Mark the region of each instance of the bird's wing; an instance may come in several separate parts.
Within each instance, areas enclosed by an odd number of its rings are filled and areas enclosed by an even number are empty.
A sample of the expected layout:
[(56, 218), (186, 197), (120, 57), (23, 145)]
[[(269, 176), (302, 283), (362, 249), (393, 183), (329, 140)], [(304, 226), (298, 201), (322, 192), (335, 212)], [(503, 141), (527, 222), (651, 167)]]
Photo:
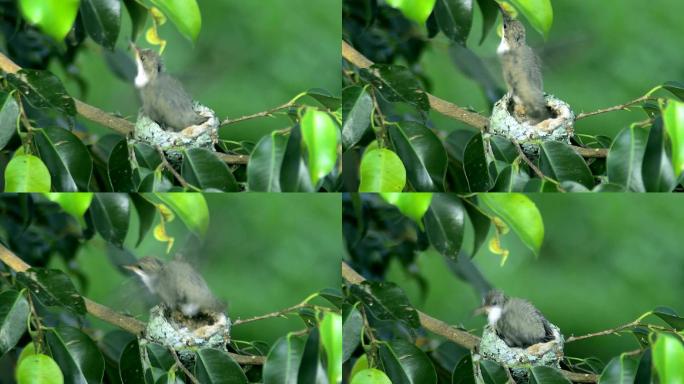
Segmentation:
[(541, 314), (532, 304), (527, 301), (522, 299), (513, 298), (506, 304), (501, 318), (497, 323), (497, 329), (502, 333), (502, 337), (506, 341), (510, 340), (515, 345), (509, 344), (511, 346), (524, 347), (543, 341), (546, 336), (545, 320)]

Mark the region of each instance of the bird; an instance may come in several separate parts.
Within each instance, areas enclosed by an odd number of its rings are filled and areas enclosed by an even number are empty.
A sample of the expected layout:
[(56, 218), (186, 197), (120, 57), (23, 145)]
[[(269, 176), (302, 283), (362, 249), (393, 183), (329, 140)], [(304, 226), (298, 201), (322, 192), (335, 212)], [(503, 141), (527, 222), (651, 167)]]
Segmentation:
[(152, 49), (140, 49), (131, 44), (134, 50), (137, 72), (134, 83), (139, 92), (142, 103), (143, 113), (165, 129), (175, 131), (182, 131), (188, 127), (204, 123), (208, 119), (194, 111), (192, 99), (184, 89), (181, 83), (166, 72), (161, 57)]
[(192, 318), (200, 314), (222, 313), (226, 306), (214, 296), (205, 280), (190, 264), (178, 258), (165, 263), (154, 257), (146, 256), (134, 263), (123, 267), (136, 274), (151, 293), (159, 297), (165, 306), (172, 310), (181, 312), (184, 316)]
[(543, 91), (543, 80), (539, 60), (533, 51), (526, 43), (526, 33), (524, 25), (518, 20), (511, 17), (503, 8), (499, 6), (503, 19), (503, 33), (501, 41), (497, 49), (497, 53), (502, 65), (503, 76), (515, 105), (514, 112), (534, 125), (550, 117)]
[(549, 341), (554, 339), (554, 334), (549, 323), (537, 308), (536, 308), (528, 301), (523, 299), (507, 297), (504, 293), (498, 290), (491, 290), (485, 298), (483, 306), (477, 309), (475, 313), (486, 313), (488, 324), (495, 330), (497, 334), (509, 347), (526, 348), (535, 344)]

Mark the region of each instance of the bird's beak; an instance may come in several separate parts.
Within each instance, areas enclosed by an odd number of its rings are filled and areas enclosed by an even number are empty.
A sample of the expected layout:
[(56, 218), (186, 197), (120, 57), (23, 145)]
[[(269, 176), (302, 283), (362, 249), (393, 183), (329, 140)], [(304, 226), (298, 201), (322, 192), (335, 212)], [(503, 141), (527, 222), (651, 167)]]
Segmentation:
[(131, 265), (123, 265), (122, 268), (126, 269), (132, 272), (135, 272), (136, 270), (135, 266)]
[(132, 42), (130, 42), (129, 46), (132, 51), (133, 51), (136, 58), (140, 57), (139, 56), (140, 49)]
[(487, 314), (490, 308), (490, 306), (482, 306), (478, 308), (476, 308), (473, 312), (473, 316), (478, 316), (482, 315)]

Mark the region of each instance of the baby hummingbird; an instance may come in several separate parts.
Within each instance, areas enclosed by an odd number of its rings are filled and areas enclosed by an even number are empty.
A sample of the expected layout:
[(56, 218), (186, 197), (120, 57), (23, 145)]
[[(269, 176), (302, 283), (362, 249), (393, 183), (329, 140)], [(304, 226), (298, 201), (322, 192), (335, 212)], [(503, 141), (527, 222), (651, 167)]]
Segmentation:
[(550, 117), (544, 96), (542, 75), (538, 59), (531, 48), (526, 43), (526, 34), (524, 25), (519, 21), (512, 18), (500, 5), (500, 11), (503, 17), (503, 35), (497, 53), (501, 61), (504, 79), (515, 103), (515, 111), (518, 116), (523, 116), (534, 125)]
[(487, 315), (489, 325), (495, 330), (497, 334), (508, 346), (513, 347), (526, 348), (535, 344), (552, 340), (554, 336), (549, 324), (540, 311), (529, 302), (523, 299), (506, 297), (501, 291), (493, 290), (486, 295), (483, 306), (477, 309), (476, 313), (481, 314), (483, 313)]
[(194, 111), (192, 99), (183, 88), (180, 82), (165, 72), (161, 57), (155, 51), (148, 49), (138, 49), (135, 45), (131, 44), (135, 52), (135, 59), (137, 67), (137, 73), (134, 82), (139, 91), (143, 107), (143, 113), (164, 128), (176, 131), (181, 131), (187, 127), (200, 124), (206, 121), (206, 117), (200, 115)]
[(214, 296), (206, 282), (196, 270), (186, 262), (181, 260), (172, 260), (164, 264), (161, 260), (151, 257), (143, 257), (133, 264), (124, 267), (139, 276), (144, 284), (153, 294), (158, 296), (165, 305), (172, 310), (179, 311), (187, 317), (193, 317), (200, 313), (221, 313), (226, 306)]

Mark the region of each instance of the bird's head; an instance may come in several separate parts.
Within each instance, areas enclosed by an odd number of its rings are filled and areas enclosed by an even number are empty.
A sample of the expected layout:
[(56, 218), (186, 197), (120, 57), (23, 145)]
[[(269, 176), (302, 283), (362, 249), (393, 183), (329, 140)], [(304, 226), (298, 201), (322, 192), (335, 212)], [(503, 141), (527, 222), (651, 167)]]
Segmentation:
[(502, 291), (496, 290), (490, 290), (483, 301), (483, 305), (475, 310), (475, 314), (487, 314), (488, 324), (493, 325), (497, 323), (503, 312), (503, 308), (506, 303), (508, 299)]
[(510, 47), (516, 47), (521, 46), (525, 44), (526, 36), (526, 31), (524, 25), (518, 20), (512, 17), (505, 8), (499, 5), (499, 9), (502, 15), (503, 19), (503, 39), (507, 42)]
[(164, 264), (157, 258), (147, 256), (140, 259), (134, 264), (122, 266), (122, 267), (131, 271), (141, 278), (141, 279), (150, 291), (154, 292), (154, 283)]
[(137, 69), (137, 74), (135, 78), (135, 84), (137, 88), (142, 88), (157, 77), (158, 74), (164, 70), (163, 63), (161, 58), (158, 53), (150, 49), (140, 49), (131, 43), (131, 45), (135, 53), (135, 57)]

